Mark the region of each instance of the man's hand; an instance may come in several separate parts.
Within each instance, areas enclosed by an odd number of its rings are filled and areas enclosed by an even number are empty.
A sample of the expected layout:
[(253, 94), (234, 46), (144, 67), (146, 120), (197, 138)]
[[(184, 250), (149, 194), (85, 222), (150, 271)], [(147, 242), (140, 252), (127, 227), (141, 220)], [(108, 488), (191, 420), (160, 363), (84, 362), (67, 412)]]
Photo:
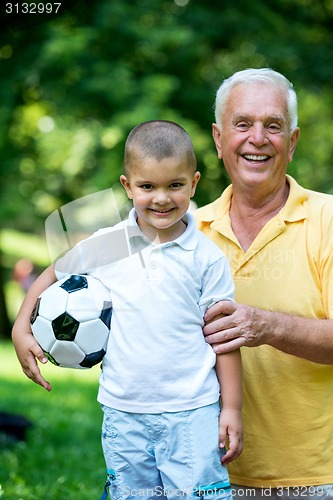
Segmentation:
[(206, 323), (203, 330), (206, 340), (210, 344), (216, 344), (213, 349), (218, 354), (232, 351), (243, 346), (254, 347), (264, 344), (268, 329), (268, 325), (267, 316), (271, 313), (253, 307), (229, 301), (220, 301), (207, 310), (204, 318)]
[(48, 362), (48, 361), (43, 351), (31, 333), (26, 333), (25, 335), (21, 335), (19, 342), (15, 342), (15, 334), (13, 334), (13, 341), (16, 352), (23, 371), (27, 377), (37, 384), (42, 386), (49, 392), (52, 388), (49, 382), (44, 379), (37, 364), (37, 360), (44, 364)]

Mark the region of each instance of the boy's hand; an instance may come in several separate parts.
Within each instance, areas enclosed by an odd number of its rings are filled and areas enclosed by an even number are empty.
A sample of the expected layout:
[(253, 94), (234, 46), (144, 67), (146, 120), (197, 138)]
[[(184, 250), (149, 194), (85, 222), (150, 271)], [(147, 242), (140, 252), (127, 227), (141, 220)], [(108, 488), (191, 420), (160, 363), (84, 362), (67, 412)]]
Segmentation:
[(222, 409), (219, 422), (219, 444), (220, 448), (227, 447), (227, 452), (222, 458), (223, 465), (226, 465), (237, 458), (241, 453), (243, 449), (243, 429), (241, 411), (237, 409)]
[(19, 342), (15, 342), (15, 334), (13, 334), (13, 341), (16, 352), (23, 371), (27, 377), (37, 384), (42, 385), (47, 391), (51, 391), (52, 387), (42, 376), (37, 363), (37, 359), (44, 364), (48, 362), (48, 361), (43, 351), (31, 333), (27, 333), (20, 336)]

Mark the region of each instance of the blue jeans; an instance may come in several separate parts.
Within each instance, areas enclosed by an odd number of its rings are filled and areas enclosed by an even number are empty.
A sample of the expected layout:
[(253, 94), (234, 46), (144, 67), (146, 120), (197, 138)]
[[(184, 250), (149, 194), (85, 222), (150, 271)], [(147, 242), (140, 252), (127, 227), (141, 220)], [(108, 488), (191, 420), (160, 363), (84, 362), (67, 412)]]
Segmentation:
[(219, 499), (231, 500), (229, 478), (227, 470), (221, 463), (221, 456), (225, 453), (218, 448), (218, 440), (219, 402), (193, 410), (172, 413), (152, 414), (141, 414), (129, 413), (102, 406), (104, 414), (102, 430), (102, 443), (107, 469), (112, 500), (125, 499), (150, 499), (155, 498), (184, 500), (188, 498)]

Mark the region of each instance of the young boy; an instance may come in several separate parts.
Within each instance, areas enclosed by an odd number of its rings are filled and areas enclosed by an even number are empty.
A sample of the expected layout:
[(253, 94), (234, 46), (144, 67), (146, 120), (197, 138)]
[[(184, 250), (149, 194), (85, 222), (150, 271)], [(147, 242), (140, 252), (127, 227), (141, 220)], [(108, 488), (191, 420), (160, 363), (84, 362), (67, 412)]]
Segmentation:
[[(104, 413), (102, 441), (112, 498), (149, 498), (160, 496), (170, 499), (181, 496), (190, 497), (231, 498), (228, 474), (225, 465), (241, 453), (243, 437), (241, 414), (242, 392), (240, 352), (236, 351), (218, 357), (204, 339), (202, 331), (204, 313), (209, 306), (222, 299), (233, 299), (234, 288), (226, 256), (197, 229), (188, 208), (199, 180), (192, 142), (183, 128), (170, 121), (153, 121), (140, 124), (129, 135), (125, 146), (124, 173), (120, 180), (134, 206), (127, 220), (111, 228), (101, 229), (92, 238), (100, 238), (122, 229), (126, 232), (129, 254), (118, 260), (87, 270), (110, 288), (113, 307), (112, 321), (107, 353), (103, 361), (98, 397)], [(35, 358), (45, 363), (45, 358), (29, 331), (29, 319), (33, 304), (39, 293), (64, 274), (58, 270), (66, 268), (66, 255), (54, 269), (50, 267), (38, 278), (25, 299), (13, 329), (13, 339), (18, 357), (27, 376), (50, 391), (51, 385), (41, 376)], [(220, 415), (219, 393), (223, 402)], [(80, 251), (81, 262), (87, 261)], [(225, 454), (227, 438), (230, 447)]]

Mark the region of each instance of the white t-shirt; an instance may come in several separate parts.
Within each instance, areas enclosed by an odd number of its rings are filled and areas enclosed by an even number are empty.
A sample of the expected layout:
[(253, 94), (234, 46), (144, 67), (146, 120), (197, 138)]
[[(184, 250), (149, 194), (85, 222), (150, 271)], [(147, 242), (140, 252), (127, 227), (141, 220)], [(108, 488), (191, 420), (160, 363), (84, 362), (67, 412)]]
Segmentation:
[[(222, 299), (233, 300), (234, 287), (228, 261), (222, 251), (196, 228), (193, 216), (188, 212), (184, 218), (188, 226), (181, 236), (173, 241), (161, 244), (154, 244), (144, 236), (136, 222), (136, 212), (132, 208), (128, 219), (111, 228), (102, 229), (83, 242), (79, 243), (68, 262), (73, 263), (70, 271), (90, 274), (101, 280), (110, 290), (113, 309), (107, 352), (103, 360), (103, 368), (100, 378), (98, 401), (103, 404), (123, 411), (139, 413), (157, 413), (189, 410), (215, 402), (219, 397), (219, 386), (214, 368), (216, 357), (210, 345), (206, 343), (202, 331), (204, 313), (209, 306)], [(58, 279), (63, 275), (55, 265)], [(64, 270), (64, 262), (65, 256), (60, 267)]]

